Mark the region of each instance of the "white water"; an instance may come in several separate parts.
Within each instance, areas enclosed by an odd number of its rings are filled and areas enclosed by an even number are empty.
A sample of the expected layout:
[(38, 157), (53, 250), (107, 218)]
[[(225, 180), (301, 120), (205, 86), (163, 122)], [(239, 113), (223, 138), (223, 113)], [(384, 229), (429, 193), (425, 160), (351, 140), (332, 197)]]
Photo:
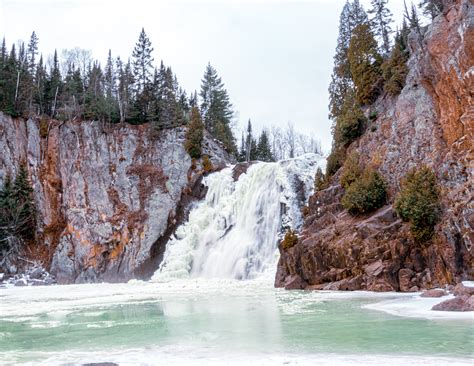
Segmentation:
[(190, 214), (188, 222), (177, 229), (176, 236), (168, 242), (163, 262), (159, 270), (155, 274), (152, 280), (161, 281), (176, 278), (194, 277), (217, 278), (250, 279), (269, 273), (274, 273), (278, 256), (277, 249), (278, 238), (284, 227), (300, 227), (302, 219), (296, 190), (295, 177), (302, 181), (306, 200), (312, 191), (314, 175), (318, 166), (323, 166), (325, 161), (320, 155), (308, 154), (297, 158), (275, 163), (255, 163), (235, 183), (232, 176), (232, 166), (205, 178), (204, 183), (209, 189), (204, 201), (197, 204)]

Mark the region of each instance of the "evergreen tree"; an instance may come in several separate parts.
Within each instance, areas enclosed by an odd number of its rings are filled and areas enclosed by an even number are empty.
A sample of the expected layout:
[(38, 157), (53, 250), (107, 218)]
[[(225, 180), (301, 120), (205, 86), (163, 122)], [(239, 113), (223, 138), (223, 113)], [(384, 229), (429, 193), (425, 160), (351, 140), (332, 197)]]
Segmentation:
[(381, 63), (382, 59), (377, 50), (377, 43), (374, 38), (368, 23), (364, 23), (355, 28), (350, 44), (348, 53), (350, 68), (355, 87), (357, 101), (362, 105), (366, 105), (374, 102), (380, 91), (381, 73)]
[(119, 111), (119, 118), (122, 123), (129, 119), (130, 114), (131, 104), (133, 89), (134, 79), (131, 66), (130, 60), (124, 65), (119, 56), (116, 61), (117, 73), (118, 78), (117, 93), (117, 100)]
[(326, 188), (326, 184), (325, 177), (320, 167), (318, 167), (316, 173), (315, 172), (314, 191), (316, 192), (320, 191)]
[(231, 126), (231, 121), (233, 114), (232, 106), (229, 100), (228, 94), (221, 79), (218, 75), (216, 70), (208, 63), (202, 82), (200, 95), (201, 99), (201, 111), (206, 129), (216, 138), (223, 142), (227, 152), (236, 153), (235, 139), (232, 133)]
[(445, 2), (447, 1), (441, 0), (421, 0), (419, 4), (419, 8), (422, 9), (424, 15), (428, 16), (432, 19), (433, 19), (443, 11), (445, 7)]
[(257, 145), (252, 133), (252, 126), (251, 121), (249, 118), (247, 129), (247, 133), (245, 145), (246, 156), (245, 160), (248, 162), (252, 161), (257, 159)]
[(16, 48), (14, 43), (11, 48), (10, 52), (4, 64), (0, 81), (3, 85), (3, 91), (1, 96), (0, 94), (0, 100), (1, 102), (0, 107), (2, 111), (12, 116), (16, 116), (18, 115), (15, 108), (15, 93), (17, 82), (17, 76), (18, 72), (16, 52)]
[(190, 108), (192, 108), (198, 106), (198, 100), (197, 91), (195, 91), (191, 96), (189, 100), (189, 104)]
[(33, 31), (28, 44), (28, 67), (30, 74), (34, 74), (35, 73), (36, 61), (36, 57), (38, 54), (38, 42), (39, 40), (34, 31)]
[(366, 119), (360, 107), (357, 103), (353, 92), (346, 95), (346, 98), (342, 110), (336, 121), (336, 125), (334, 133), (334, 141), (337, 146), (347, 146), (362, 134)]
[(244, 132), (242, 130), (241, 143), (241, 144), (239, 152), (238, 159), (239, 162), (243, 162), (246, 161), (246, 145), (244, 136)]
[(143, 27), (136, 44), (132, 54), (133, 60), (133, 70), (137, 88), (136, 92), (138, 94), (144, 91), (150, 82), (151, 78), (152, 63), (154, 60), (152, 56), (153, 48), (150, 41), (145, 32)]
[(153, 92), (151, 83), (152, 71), (153, 70), (152, 65), (153, 59), (152, 55), (153, 49), (150, 41), (142, 27), (138, 42), (136, 44), (132, 54), (133, 60), (133, 68), (135, 84), (135, 97), (131, 114), (131, 116), (134, 122), (139, 123), (150, 121), (153, 117), (150, 113), (153, 96)]
[(258, 141), (256, 154), (257, 156), (257, 160), (263, 161), (266, 162), (270, 162), (274, 161), (274, 158), (272, 154), (270, 145), (268, 137), (268, 132), (264, 129), (263, 129), (260, 136)]
[(67, 73), (64, 81), (63, 86), (61, 97), (61, 108), (57, 109), (61, 118), (66, 120), (70, 120), (81, 115), (81, 102), (84, 96), (83, 83), (81, 75), (79, 69), (70, 68)]
[(197, 159), (201, 157), (202, 153), (202, 146), (204, 125), (201, 118), (200, 112), (198, 107), (193, 107), (191, 110), (191, 116), (186, 135), (185, 147), (190, 156)]
[(33, 98), (34, 98), (33, 102), (36, 107), (36, 114), (40, 115), (45, 112), (45, 91), (47, 79), (47, 73), (46, 69), (43, 64), (43, 58), (41, 54), (38, 64), (36, 68), (35, 77), (35, 86)]
[(408, 62), (408, 51), (406, 48), (402, 33), (397, 33), (395, 39), (395, 43), (390, 56), (382, 65), (383, 76), (384, 80), (384, 89), (389, 95), (395, 96), (399, 94), (403, 88), (405, 84), (406, 77), (408, 73), (407, 60)]
[(49, 77), (46, 83), (45, 88), (46, 111), (53, 119), (57, 110), (58, 98), (60, 97), (62, 90), (62, 82), (57, 53), (55, 49), (53, 60), (53, 63), (51, 68)]
[(33, 189), (30, 182), (27, 168), (25, 163), (21, 163), (13, 185), (13, 196), (19, 208), (19, 212), (20, 220), (25, 224), (20, 229), (24, 237), (30, 238), (34, 235), (35, 225), (34, 217), (35, 215), (35, 207), (33, 199)]
[(368, 11), (371, 16), (370, 21), (374, 34), (380, 39), (381, 43), (381, 50), (384, 55), (389, 55), (391, 47), (390, 40), (391, 27), (390, 25), (392, 21), (392, 15), (391, 11), (387, 7), (388, 0), (371, 0), (372, 8)]
[(111, 52), (110, 48), (104, 72), (104, 79), (105, 101), (105, 109), (108, 122), (118, 122), (120, 117), (118, 109), (117, 86), (117, 77)]
[(106, 106), (103, 87), (103, 82), (104, 80), (103, 73), (98, 62), (94, 62), (88, 76), (89, 81), (85, 96), (84, 118), (89, 119), (99, 120), (103, 120), (106, 116)]
[(337, 42), (336, 53), (334, 57), (334, 66), (329, 89), (330, 99), (330, 118), (334, 120), (340, 113), (346, 93), (350, 92), (353, 87), (352, 77), (348, 57), (348, 51), (353, 31), (359, 25), (367, 21), (367, 15), (358, 0), (352, 2), (346, 1), (340, 16), (339, 27), (339, 33)]

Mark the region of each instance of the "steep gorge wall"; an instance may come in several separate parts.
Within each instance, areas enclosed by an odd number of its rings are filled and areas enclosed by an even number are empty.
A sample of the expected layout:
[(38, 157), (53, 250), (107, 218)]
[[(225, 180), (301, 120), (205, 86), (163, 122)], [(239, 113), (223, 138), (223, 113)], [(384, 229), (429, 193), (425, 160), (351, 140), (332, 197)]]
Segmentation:
[[(474, 277), (474, 153), (473, 149), (474, 135), (474, 6), (471, 0), (457, 0), (455, 4), (434, 20), (421, 41), (412, 33), (410, 42), (411, 55), (406, 86), (397, 98), (381, 97), (372, 108), (377, 111), (377, 119), (369, 125), (364, 135), (349, 147), (348, 154), (355, 151), (359, 154), (363, 165), (377, 168), (387, 181), (389, 188), (389, 204), (371, 215), (355, 218), (348, 215), (339, 203), (343, 190), (338, 181), (340, 171), (333, 177), (331, 186), (312, 197), (299, 243), (295, 247), (282, 251), (276, 278), (276, 286), (284, 286), (288, 288), (365, 289), (380, 291), (410, 291), (444, 285)], [(436, 228), (436, 237), (429, 247), (416, 247), (410, 237), (408, 225), (397, 218), (392, 206), (401, 179), (412, 167), (426, 164), (435, 170), (441, 189), (443, 213), (441, 221)]]
[[(152, 138), (148, 125), (135, 126), (125, 125), (106, 125), (96, 122), (54, 122), (47, 134), (45, 130), (40, 131), (40, 121), (32, 119), (25, 121), (0, 114), (0, 186), (7, 174), (14, 176), (22, 160), (26, 162), (34, 189), (34, 196), (38, 214), (38, 231), (37, 240), (31, 244), (25, 254), (31, 258), (42, 260), (61, 283), (105, 281), (123, 281), (132, 278), (146, 278), (157, 268), (167, 239), (175, 226), (185, 215), (186, 204), (194, 197), (199, 198), (205, 193), (201, 184), (202, 172), (199, 165), (195, 168), (183, 146), (185, 128), (161, 131), (159, 138)], [(230, 160), (218, 143), (206, 136), (203, 151), (209, 155), (214, 166), (218, 168)]]

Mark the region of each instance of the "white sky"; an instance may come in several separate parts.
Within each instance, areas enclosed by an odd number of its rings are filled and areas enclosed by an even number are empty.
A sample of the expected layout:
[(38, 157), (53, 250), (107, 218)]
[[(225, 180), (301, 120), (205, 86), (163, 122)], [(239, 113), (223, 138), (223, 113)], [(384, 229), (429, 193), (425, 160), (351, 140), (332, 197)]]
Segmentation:
[[(314, 135), (321, 140), (324, 150), (328, 151), (331, 145), (330, 122), (328, 118), (328, 90), (337, 36), (339, 16), (345, 0), (286, 0), (234, 0), (207, 1), (195, 0), (154, 1), (136, 0), (0, 0), (0, 37), (5, 35), (8, 46), (20, 40), (27, 42), (34, 29), (39, 38), (41, 52), (45, 55), (67, 48), (79, 47), (92, 50), (94, 56), (104, 64), (109, 47), (113, 56), (129, 57), (143, 26), (155, 49), (154, 56), (157, 65), (161, 59), (177, 74), (179, 82), (189, 93), (199, 88), (204, 69), (208, 61), (216, 68), (227, 88), (238, 117), (237, 138), (240, 139), (240, 129), (250, 117), (256, 130), (272, 124), (284, 127), (291, 120), (298, 131)], [(398, 25), (402, 20), (403, 0), (388, 0)], [(371, 0), (361, 0), (366, 10)]]

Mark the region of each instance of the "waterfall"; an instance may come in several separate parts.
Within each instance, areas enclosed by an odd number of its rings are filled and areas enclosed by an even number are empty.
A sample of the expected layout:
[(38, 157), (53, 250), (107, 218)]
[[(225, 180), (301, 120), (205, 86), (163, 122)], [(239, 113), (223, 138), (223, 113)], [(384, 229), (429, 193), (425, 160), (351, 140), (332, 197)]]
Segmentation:
[(306, 201), (313, 189), (314, 175), (317, 167), (324, 164), (324, 160), (319, 154), (306, 154), (300, 157), (273, 163), (254, 163), (234, 183), (232, 166), (210, 175), (203, 180), (208, 189), (205, 200), (197, 203), (191, 210), (188, 221), (179, 227), (174, 236), (168, 242), (162, 264), (153, 277), (153, 280), (162, 281), (176, 278), (195, 277), (244, 279), (254, 278), (267, 271), (275, 271), (278, 254), (277, 248), (278, 240), (285, 227), (297, 228), (302, 224), (301, 209), (301, 200)]

